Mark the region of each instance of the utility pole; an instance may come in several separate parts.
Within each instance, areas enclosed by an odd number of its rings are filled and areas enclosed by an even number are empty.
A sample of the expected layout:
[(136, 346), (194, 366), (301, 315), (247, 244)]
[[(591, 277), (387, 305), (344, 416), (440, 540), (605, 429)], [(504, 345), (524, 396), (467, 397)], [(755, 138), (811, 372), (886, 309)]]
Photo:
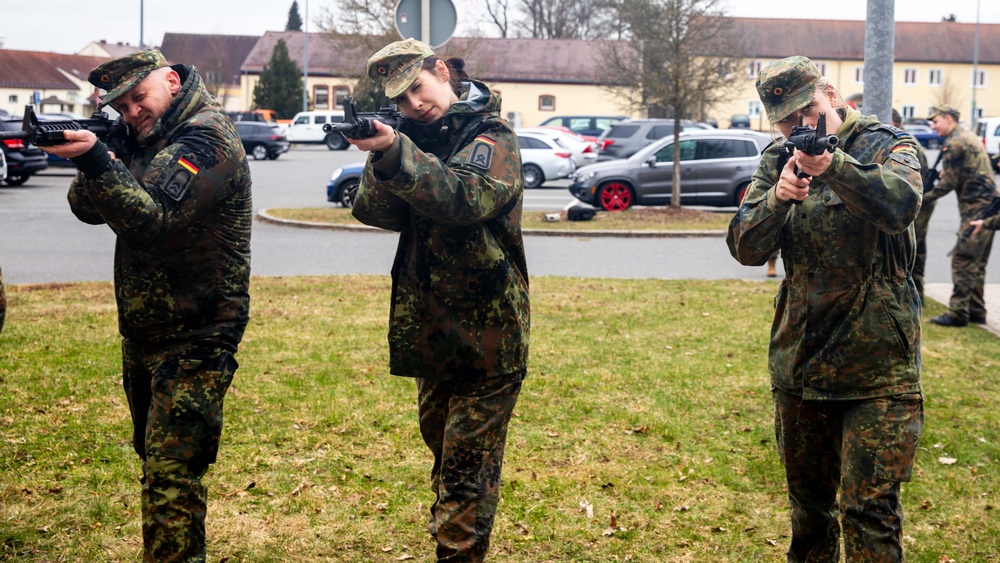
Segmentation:
[(877, 116), (882, 123), (892, 124), (892, 97), (894, 46), (894, 0), (868, 0), (865, 33), (865, 55), (863, 75), (864, 90), (863, 99), (864, 114)]
[(139, 49), (145, 49), (144, 42), (144, 0), (140, 0), (140, 32)]
[(972, 101), (970, 117), (968, 123), (970, 130), (974, 130), (975, 124), (977, 120), (976, 92), (978, 88), (978, 66), (979, 48), (980, 32), (979, 28), (980, 18), (980, 0), (977, 0), (977, 11), (975, 33), (973, 61), (972, 92), (971, 97)]
[(303, 94), (302, 111), (308, 111), (308, 66), (309, 52), (308, 41), (309, 37), (308, 32), (308, 0), (305, 0), (304, 5), (305, 14), (304, 23), (304, 57), (303, 80)]

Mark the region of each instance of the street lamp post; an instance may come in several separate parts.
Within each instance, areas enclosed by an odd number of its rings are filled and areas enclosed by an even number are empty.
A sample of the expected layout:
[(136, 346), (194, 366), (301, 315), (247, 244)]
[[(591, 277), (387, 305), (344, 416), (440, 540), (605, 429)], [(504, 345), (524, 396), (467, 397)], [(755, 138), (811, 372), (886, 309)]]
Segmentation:
[(977, 120), (976, 93), (978, 86), (978, 66), (979, 46), (980, 0), (977, 0), (977, 10), (974, 45), (973, 60), (972, 91), (971, 97), (972, 101), (969, 123), (970, 128), (974, 126)]
[(308, 65), (309, 53), (308, 42), (309, 38), (308, 31), (308, 0), (305, 0), (304, 5), (305, 5), (304, 32), (304, 58), (303, 81), (303, 94), (302, 111), (308, 111)]

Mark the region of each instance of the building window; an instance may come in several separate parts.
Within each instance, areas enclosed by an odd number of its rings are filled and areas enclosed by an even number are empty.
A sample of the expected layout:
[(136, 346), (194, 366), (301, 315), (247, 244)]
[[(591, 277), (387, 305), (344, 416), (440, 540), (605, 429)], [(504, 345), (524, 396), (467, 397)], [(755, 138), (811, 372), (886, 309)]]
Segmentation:
[(338, 86), (334, 88), (334, 104), (336, 109), (343, 109), (346, 101), (346, 97), (350, 96), (350, 90), (345, 86)]
[(748, 117), (753, 118), (758, 118), (761, 116), (762, 104), (758, 101), (748, 101), (747, 112)]
[(909, 105), (904, 105), (900, 108), (902, 109), (902, 114), (901, 116), (904, 120), (912, 118), (915, 116), (915, 106)]
[(555, 111), (555, 96), (549, 95), (540, 95), (539, 98), (539, 111)]
[(904, 68), (903, 73), (903, 85), (917, 85), (917, 68)]
[(928, 84), (931, 86), (942, 86), (943, 69), (931, 69), (929, 72), (929, 77)]
[(329, 87), (324, 85), (325, 86), (315, 86), (313, 95), (314, 103), (314, 109), (329, 109)]
[(864, 66), (856, 66), (854, 69), (854, 84), (863, 84), (863, 78)]
[(978, 89), (986, 86), (986, 70), (977, 70), (973, 75), (973, 86)]
[(18, 96), (15, 94), (13, 94), (9, 96), (9, 103), (18, 103)]
[(819, 70), (822, 77), (827, 77), (827, 63), (823, 62), (817, 62), (819, 63), (815, 63)]
[(760, 73), (762, 66), (762, 62), (758, 60), (754, 60), (749, 62), (748, 69), (748, 76), (751, 78), (755, 78)]
[(975, 110), (974, 120), (972, 121), (978, 121), (982, 119), (985, 115), (984, 108), (982, 107), (976, 107)]

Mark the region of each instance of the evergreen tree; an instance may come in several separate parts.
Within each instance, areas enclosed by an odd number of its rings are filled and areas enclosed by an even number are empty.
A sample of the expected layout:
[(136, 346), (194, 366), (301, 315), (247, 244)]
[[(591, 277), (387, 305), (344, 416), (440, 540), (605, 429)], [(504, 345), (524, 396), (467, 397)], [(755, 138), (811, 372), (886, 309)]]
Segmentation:
[(283, 39), (279, 39), (273, 50), (271, 59), (264, 67), (261, 73), (260, 78), (254, 88), (254, 107), (274, 109), (279, 119), (289, 119), (302, 108), (302, 97), (303, 85), (301, 72), (295, 63), (290, 59), (287, 47)]
[(299, 13), (297, 1), (293, 1), (288, 14), (288, 20), (286, 26), (286, 31), (302, 31), (303, 23)]

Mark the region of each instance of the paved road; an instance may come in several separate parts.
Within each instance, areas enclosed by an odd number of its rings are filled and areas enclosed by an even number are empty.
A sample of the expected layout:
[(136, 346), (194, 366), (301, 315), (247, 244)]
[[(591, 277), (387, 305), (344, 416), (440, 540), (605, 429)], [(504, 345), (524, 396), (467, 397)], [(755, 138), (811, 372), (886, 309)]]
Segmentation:
[[(17, 188), (0, 187), (0, 262), (8, 283), (15, 284), (102, 280), (112, 279), (113, 234), (105, 227), (94, 227), (78, 222), (69, 211), (64, 194), (73, 173), (66, 170), (49, 170)], [(764, 269), (742, 267), (731, 258), (722, 238), (634, 239), (600, 237), (527, 237), (525, 243), (532, 276), (551, 276), (686, 279), (764, 279)], [(389, 270), (397, 239), (392, 233), (358, 233), (291, 228), (255, 222), (252, 243), (252, 274), (261, 276), (346, 274), (351, 273), (384, 274)], [(340, 152), (318, 147), (296, 147), (276, 161), (252, 162), (255, 208), (331, 206), (325, 200), (325, 185), (334, 167), (363, 160), (364, 155), (355, 149)], [(955, 196), (942, 198), (932, 222), (927, 282), (950, 283), (949, 260), (944, 256), (953, 243), (957, 225)], [(562, 181), (526, 193), (526, 209), (530, 211), (557, 211), (573, 201)], [(990, 268), (987, 281), (1000, 284), (1000, 265)], [(1000, 250), (994, 249), (992, 263), (998, 265)]]

